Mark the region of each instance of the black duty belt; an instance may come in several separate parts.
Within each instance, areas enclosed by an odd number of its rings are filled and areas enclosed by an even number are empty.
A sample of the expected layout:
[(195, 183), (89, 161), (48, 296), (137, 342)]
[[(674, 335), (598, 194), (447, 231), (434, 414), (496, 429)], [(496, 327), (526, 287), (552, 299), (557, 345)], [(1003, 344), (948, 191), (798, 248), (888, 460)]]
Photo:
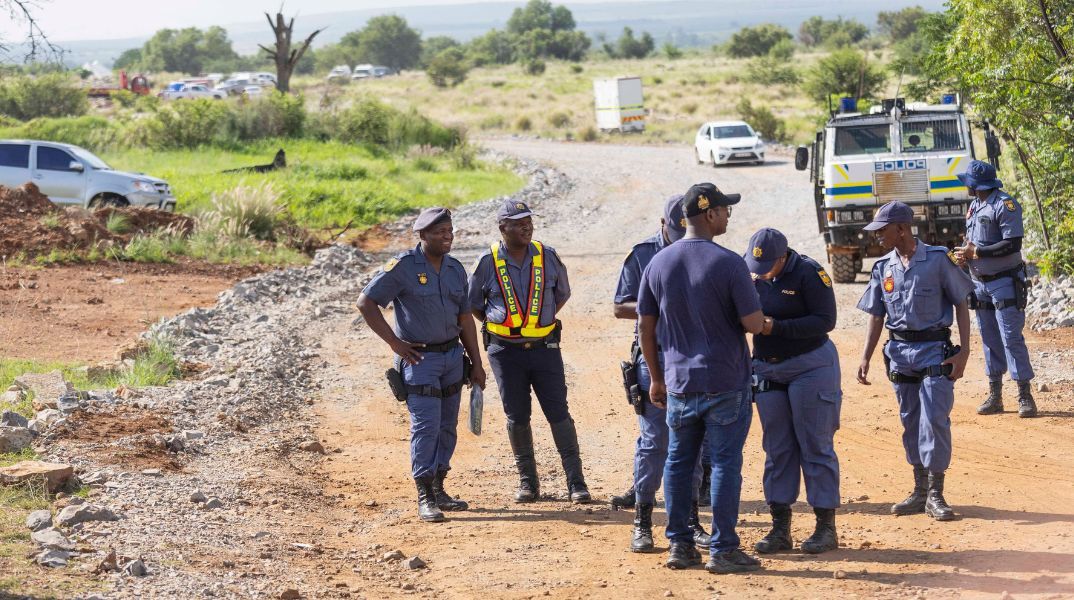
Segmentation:
[(457, 337), (447, 341), (439, 343), (426, 344), (418, 350), (421, 352), (448, 352), (456, 348), (459, 344), (459, 339)]
[(936, 377), (949, 375), (953, 370), (953, 365), (949, 364), (932, 365), (914, 375), (909, 375), (892, 370), (888, 370), (888, 379), (894, 383), (919, 383), (927, 377)]
[(449, 397), (459, 392), (464, 387), (464, 380), (460, 381), (444, 388), (440, 388), (432, 385), (406, 385), (407, 393), (412, 394), (441, 398)]
[(1015, 277), (1024, 269), (1025, 265), (1026, 264), (1022, 263), (1017, 266), (998, 273), (988, 275), (982, 274), (975, 274), (971, 273), (974, 279), (986, 283), (991, 282), (1002, 278)]
[(538, 348), (558, 349), (560, 346), (558, 336), (549, 335), (543, 338), (504, 338), (493, 334), (489, 334), (486, 346), (496, 346), (516, 348), (527, 350)]
[(950, 328), (945, 328), (938, 329), (922, 330), (917, 331), (913, 330), (889, 330), (889, 339), (898, 341), (909, 342), (949, 341), (951, 333)]

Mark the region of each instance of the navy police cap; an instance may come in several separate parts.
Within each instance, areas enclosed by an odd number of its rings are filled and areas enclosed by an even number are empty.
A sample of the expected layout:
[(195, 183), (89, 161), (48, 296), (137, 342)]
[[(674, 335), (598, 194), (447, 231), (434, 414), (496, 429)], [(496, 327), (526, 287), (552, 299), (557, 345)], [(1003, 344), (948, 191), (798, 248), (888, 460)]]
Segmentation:
[(751, 237), (747, 250), (743, 257), (751, 273), (762, 275), (771, 271), (778, 259), (786, 254), (788, 247), (787, 238), (777, 229), (765, 227), (759, 230)]
[(431, 207), (423, 210), (414, 221), (413, 227), (413, 231), (419, 232), (451, 219), (451, 213), (447, 208), (439, 207)]
[(889, 224), (909, 224), (913, 222), (913, 210), (907, 205), (898, 201), (892, 201), (880, 208), (875, 214), (871, 223), (870, 223), (863, 228), (867, 231), (875, 231), (881, 229)]

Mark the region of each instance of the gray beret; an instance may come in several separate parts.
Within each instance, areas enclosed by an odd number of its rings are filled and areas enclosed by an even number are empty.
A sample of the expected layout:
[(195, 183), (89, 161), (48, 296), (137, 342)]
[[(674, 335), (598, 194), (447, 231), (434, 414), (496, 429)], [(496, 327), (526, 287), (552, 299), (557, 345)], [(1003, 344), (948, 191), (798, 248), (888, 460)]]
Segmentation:
[(448, 209), (441, 207), (431, 207), (423, 210), (416, 219), (413, 225), (413, 231), (419, 232), (451, 219), (451, 214)]

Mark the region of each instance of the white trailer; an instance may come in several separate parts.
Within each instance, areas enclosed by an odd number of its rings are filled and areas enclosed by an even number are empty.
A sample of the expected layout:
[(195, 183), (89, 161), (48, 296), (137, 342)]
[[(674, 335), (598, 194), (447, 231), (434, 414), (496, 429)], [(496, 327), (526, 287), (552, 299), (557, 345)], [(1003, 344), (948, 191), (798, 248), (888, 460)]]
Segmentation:
[(594, 91), (597, 127), (602, 131), (615, 131), (624, 132), (644, 130), (646, 113), (643, 101), (642, 82), (640, 77), (616, 77), (604, 79), (594, 79)]

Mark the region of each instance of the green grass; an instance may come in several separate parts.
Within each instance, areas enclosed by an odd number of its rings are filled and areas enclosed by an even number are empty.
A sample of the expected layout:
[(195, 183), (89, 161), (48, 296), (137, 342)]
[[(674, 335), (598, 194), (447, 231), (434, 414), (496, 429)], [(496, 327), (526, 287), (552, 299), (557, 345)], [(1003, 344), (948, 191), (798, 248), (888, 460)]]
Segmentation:
[[(178, 211), (195, 214), (210, 210), (213, 195), (241, 186), (269, 183), (280, 193), (289, 211), (300, 225), (315, 228), (335, 228), (353, 221), (353, 228), (367, 227), (399, 216), (415, 208), (436, 205), (452, 207), (470, 202), (513, 193), (525, 184), (519, 177), (507, 169), (485, 165), (472, 169), (458, 169), (453, 153), (407, 158), (356, 145), (308, 140), (269, 140), (252, 143), (241, 149), (204, 148), (192, 151), (153, 151), (135, 150), (105, 153), (103, 157), (115, 168), (151, 174), (169, 181), (178, 199)], [(223, 170), (268, 163), (278, 148), (286, 149), (289, 168), (264, 174), (246, 173), (224, 174)]]

